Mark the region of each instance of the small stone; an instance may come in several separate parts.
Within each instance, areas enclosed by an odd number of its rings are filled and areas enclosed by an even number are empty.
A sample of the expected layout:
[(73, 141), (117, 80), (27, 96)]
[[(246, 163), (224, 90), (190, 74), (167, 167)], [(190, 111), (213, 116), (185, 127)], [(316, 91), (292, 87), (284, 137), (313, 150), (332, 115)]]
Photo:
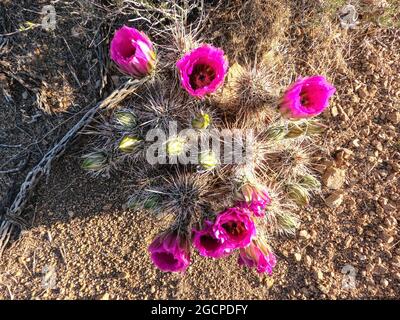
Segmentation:
[(393, 243), (394, 239), (394, 237), (392, 236), (388, 236), (390, 237), (385, 237), (385, 241), (388, 245), (389, 244)]
[(156, 290), (155, 286), (152, 286), (150, 290), (150, 291), (152, 294), (156, 292)]
[(387, 287), (389, 284), (388, 280), (383, 278), (380, 282), (383, 287)]
[(357, 138), (352, 141), (352, 145), (357, 148), (360, 146), (359, 142), (361, 141)]
[(300, 238), (307, 239), (311, 238), (310, 237), (309, 233), (305, 230), (301, 230), (299, 233)]
[(387, 272), (387, 268), (385, 266), (381, 265), (376, 265), (373, 269), (373, 273), (380, 275), (385, 274)]
[(317, 280), (322, 281), (323, 279), (323, 273), (322, 271), (318, 269), (318, 270), (315, 271), (315, 276)]
[(28, 97), (28, 92), (26, 91), (25, 90), (22, 94), (22, 99), (26, 100)]
[(352, 236), (348, 236), (345, 241), (345, 247), (348, 248), (349, 248), (352, 241)]
[(383, 151), (383, 146), (381, 142), (379, 140), (376, 144), (376, 146), (375, 146), (378, 151), (381, 152)]
[(368, 96), (368, 92), (366, 88), (364, 87), (360, 87), (362, 88), (359, 88), (357, 92), (359, 97), (362, 98), (366, 98)]
[(388, 116), (389, 121), (393, 124), (396, 125), (400, 123), (400, 112), (398, 111), (393, 111), (395, 112), (391, 112)]
[(343, 185), (345, 181), (345, 175), (346, 171), (343, 169), (336, 168), (332, 166), (327, 168), (322, 178), (322, 179), (324, 183), (328, 188), (336, 190), (340, 189)]
[(272, 288), (272, 287), (274, 283), (274, 279), (270, 277), (265, 277), (263, 282), (266, 286), (268, 289)]
[(305, 263), (309, 268), (312, 264), (312, 258), (308, 255), (306, 255), (305, 258)]
[(400, 256), (395, 256), (392, 261), (392, 264), (396, 266), (400, 266)]
[(331, 113), (333, 117), (339, 116), (338, 115), (339, 113), (337, 107), (335, 106), (334, 105), (331, 109)]
[(67, 213), (70, 218), (74, 217), (74, 212), (72, 211), (68, 211)]
[(335, 191), (329, 196), (325, 199), (325, 203), (331, 208), (336, 208), (340, 206), (343, 201), (344, 195), (342, 191)]
[(300, 262), (302, 258), (301, 254), (299, 253), (295, 253), (294, 255), (295, 261)]
[(110, 297), (109, 293), (105, 293), (101, 298), (100, 300), (109, 300), (110, 298)]

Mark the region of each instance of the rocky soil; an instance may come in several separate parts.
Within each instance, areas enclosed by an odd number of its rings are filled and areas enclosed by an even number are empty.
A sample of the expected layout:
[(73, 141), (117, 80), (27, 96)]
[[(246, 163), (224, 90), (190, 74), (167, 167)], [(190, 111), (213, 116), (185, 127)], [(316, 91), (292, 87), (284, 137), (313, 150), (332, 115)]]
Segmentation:
[[(4, 253), (0, 263), (0, 299), (400, 299), (400, 199), (399, 195), (400, 141), (400, 30), (369, 24), (358, 29), (338, 32), (337, 37), (353, 37), (346, 50), (345, 69), (335, 71), (334, 83), (338, 91), (329, 109), (321, 117), (329, 127), (319, 141), (328, 155), (321, 170), (323, 190), (301, 214), (302, 225), (294, 237), (279, 236), (272, 240), (279, 262), (272, 276), (259, 275), (254, 271), (238, 268), (236, 256), (216, 261), (201, 259), (193, 252), (192, 265), (184, 275), (161, 273), (151, 264), (146, 246), (160, 230), (160, 223), (147, 212), (137, 212), (123, 209), (130, 180), (117, 175), (108, 180), (89, 178), (79, 167), (79, 153), (85, 139), (79, 139), (63, 158), (55, 164), (48, 179), (40, 184), (24, 213), (25, 229)], [(36, 30), (11, 38), (9, 45), (19, 44), (9, 51), (0, 53), (0, 93), (0, 144), (20, 145), (24, 147), (0, 147), (0, 172), (2, 204), (6, 205), (6, 198), (21, 182), (25, 175), (41, 156), (79, 116), (80, 109), (102, 97), (100, 80), (102, 71), (97, 55), (89, 48), (94, 33), (77, 42), (73, 34), (65, 33), (66, 43), (59, 37), (60, 44), (49, 41), (52, 36)], [(58, 110), (56, 115), (45, 113), (35, 101), (35, 84), (49, 83), (48, 90), (54, 90), (52, 83), (68, 83), (60, 94), (52, 96), (46, 103)], [(23, 21), (28, 19), (31, 1), (21, 1), (15, 9)], [(33, 56), (41, 56), (36, 50), (46, 50), (49, 64), (45, 65)], [(9, 29), (10, 20), (0, 21), (0, 34)], [(294, 41), (292, 46), (307, 46), (307, 37)], [(15, 61), (16, 54), (31, 56), (32, 61)], [(7, 10), (14, 5), (6, 0), (0, 9)], [(16, 166), (22, 166), (17, 172), (1, 172)], [(310, 66), (302, 62), (296, 67), (305, 71)], [(59, 45), (70, 54), (57, 55)], [(334, 55), (336, 48), (331, 46), (329, 53)], [(20, 45), (29, 38), (29, 45)], [(72, 26), (69, 19), (64, 27)], [(41, 1), (33, 8), (40, 9)]]

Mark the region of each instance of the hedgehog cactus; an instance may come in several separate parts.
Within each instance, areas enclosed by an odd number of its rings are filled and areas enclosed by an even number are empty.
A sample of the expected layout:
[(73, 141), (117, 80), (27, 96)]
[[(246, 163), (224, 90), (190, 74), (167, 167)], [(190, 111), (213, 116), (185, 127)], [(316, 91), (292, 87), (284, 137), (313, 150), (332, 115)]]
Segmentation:
[[(153, 211), (157, 215), (172, 218), (171, 228), (157, 236), (149, 248), (152, 262), (162, 271), (184, 272), (190, 264), (190, 243), (203, 257), (220, 258), (237, 253), (240, 265), (271, 274), (277, 260), (271, 249), (270, 240), (274, 235), (294, 233), (300, 222), (296, 213), (301, 207), (309, 205), (312, 195), (321, 188), (312, 166), (316, 150), (313, 140), (314, 135), (322, 133), (325, 126), (311, 117), (322, 113), (335, 90), (322, 76), (301, 78), (284, 91), (281, 83), (286, 83), (265, 66), (243, 69), (236, 78), (225, 77), (228, 69), (228, 63), (222, 49), (205, 44), (186, 52), (181, 52), (179, 61), (159, 61), (163, 66), (176, 66), (176, 70), (154, 70), (152, 79), (142, 87), (142, 94), (132, 97), (120, 108), (102, 115), (87, 133), (93, 135), (88, 147), (95, 150), (85, 155), (81, 167), (92, 173), (102, 172), (108, 168), (130, 170), (136, 173), (137, 178), (128, 201), (129, 208)], [(119, 62), (120, 70), (135, 77), (149, 73), (154, 67), (153, 46), (137, 29), (134, 33), (122, 30), (112, 47), (122, 44), (133, 48), (120, 51), (133, 56)], [(149, 164), (148, 151), (155, 146), (157, 156), (180, 157), (190, 153), (189, 163), (168, 163)], [(249, 129), (255, 130), (251, 142), (238, 139), (229, 140), (223, 132), (239, 132), (244, 138)], [(230, 88), (229, 108), (225, 108), (222, 96), (225, 86)], [(226, 155), (243, 156), (240, 161), (226, 161)], [(206, 142), (207, 149), (199, 149), (200, 141)], [(160, 47), (160, 57), (170, 57)], [(136, 65), (134, 55), (144, 58)], [(221, 153), (209, 148), (212, 143)]]

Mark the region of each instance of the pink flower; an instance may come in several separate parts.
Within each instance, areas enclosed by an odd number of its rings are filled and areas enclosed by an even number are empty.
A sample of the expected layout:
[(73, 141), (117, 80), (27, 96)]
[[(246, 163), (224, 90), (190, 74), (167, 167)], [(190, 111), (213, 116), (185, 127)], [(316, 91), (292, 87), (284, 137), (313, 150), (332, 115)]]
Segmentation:
[(223, 257), (229, 254), (231, 250), (226, 248), (224, 242), (220, 239), (216, 238), (213, 231), (213, 223), (209, 221), (205, 221), (203, 230), (193, 230), (193, 246), (196, 247), (200, 254), (201, 255), (206, 257), (219, 258)]
[(201, 98), (208, 94), (215, 92), (223, 83), (228, 67), (228, 63), (224, 56), (224, 51), (207, 44), (205, 44), (191, 51), (181, 58), (176, 64), (180, 74), (182, 87), (187, 90), (190, 95)]
[(161, 270), (165, 272), (184, 272), (190, 264), (190, 252), (189, 243), (185, 237), (178, 236), (177, 232), (170, 232), (168, 233), (164, 233), (156, 237), (151, 244), (148, 249), (151, 255), (151, 258), (154, 264)]
[(264, 186), (247, 183), (241, 188), (240, 193), (236, 196), (239, 201), (238, 205), (243, 208), (250, 210), (256, 217), (263, 217), (265, 214), (265, 210), (267, 206), (271, 203), (271, 199), (267, 190)]
[(222, 212), (218, 215), (214, 224), (213, 229), (216, 238), (221, 240), (225, 245), (226, 249), (233, 249), (246, 247), (250, 243), (252, 239), (256, 234), (256, 229), (253, 221), (250, 216), (251, 216), (251, 212), (246, 209), (238, 207), (232, 207), (234, 208), (229, 208)]
[(321, 113), (328, 105), (330, 97), (334, 94), (336, 90), (333, 86), (329, 84), (323, 76), (314, 76), (310, 77), (300, 78), (287, 89), (280, 105), (280, 109), (281, 113), (289, 118), (307, 118), (315, 116)]
[(156, 57), (152, 44), (148, 37), (143, 33), (134, 28), (124, 26), (116, 31), (110, 45), (110, 54), (111, 58), (116, 64), (122, 72), (136, 78), (141, 78), (149, 74), (154, 69)]
[(275, 255), (271, 251), (269, 246), (261, 241), (255, 239), (248, 247), (240, 249), (239, 259), (238, 261), (239, 265), (245, 265), (251, 268), (253, 267), (257, 269), (257, 272), (262, 273), (266, 272), (271, 275), (273, 270), (276, 264), (276, 259)]

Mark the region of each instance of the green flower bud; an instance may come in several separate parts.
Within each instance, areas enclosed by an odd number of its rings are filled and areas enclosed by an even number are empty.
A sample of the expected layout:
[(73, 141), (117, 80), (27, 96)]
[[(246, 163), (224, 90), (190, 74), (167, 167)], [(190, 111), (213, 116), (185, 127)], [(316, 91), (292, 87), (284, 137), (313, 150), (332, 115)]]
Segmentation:
[(296, 232), (295, 231), (299, 226), (299, 221), (297, 217), (292, 215), (288, 212), (281, 212), (277, 214), (276, 215), (277, 223), (278, 225), (284, 232), (292, 234)]
[(120, 110), (122, 111), (116, 111), (114, 114), (115, 122), (124, 129), (127, 130), (134, 128), (136, 125), (137, 124), (136, 117), (133, 112), (124, 110)]
[(285, 138), (295, 138), (300, 136), (304, 134), (305, 133), (305, 129), (304, 124), (299, 124), (301, 125), (294, 123), (290, 123), (288, 126), (288, 131), (286, 135), (285, 134)]
[(280, 140), (284, 138), (286, 134), (286, 131), (284, 126), (274, 126), (276, 127), (272, 127), (268, 128), (266, 134), (268, 139), (273, 140)]
[(318, 122), (314, 120), (311, 120), (307, 122), (306, 133), (308, 135), (320, 134), (324, 132), (325, 128), (325, 126)]
[(143, 206), (146, 209), (154, 209), (159, 205), (160, 201), (160, 197), (155, 195), (149, 197), (144, 201)]
[(211, 151), (209, 152), (201, 153), (199, 156), (199, 163), (201, 167), (205, 170), (210, 170), (214, 168), (219, 165), (219, 160), (215, 154), (215, 153)]
[(211, 118), (209, 114), (205, 114), (201, 113), (199, 114), (197, 114), (191, 123), (193, 128), (198, 129), (205, 129), (209, 126), (211, 122)]
[(298, 137), (302, 135), (310, 135), (319, 134), (323, 132), (325, 128), (323, 125), (314, 120), (305, 120), (307, 121), (293, 123), (289, 123), (288, 128), (288, 132), (285, 137), (288, 138), (294, 138)]
[(302, 177), (301, 178), (299, 182), (302, 185), (307, 189), (312, 190), (316, 190), (320, 189), (321, 185), (320, 181), (318, 179), (311, 175), (306, 175)]
[(84, 170), (100, 170), (106, 167), (107, 165), (107, 157), (105, 153), (100, 151), (98, 152), (93, 152), (83, 156), (84, 160), (82, 161), (81, 166)]
[(173, 138), (168, 141), (166, 147), (166, 151), (169, 156), (176, 156), (181, 154), (185, 149), (186, 140), (185, 139), (180, 137), (175, 137), (177, 138)]
[(141, 141), (140, 139), (134, 136), (124, 136), (120, 142), (118, 146), (119, 150), (125, 153), (130, 153), (134, 151), (134, 150)]
[(309, 204), (310, 196), (309, 197), (309, 192), (302, 186), (298, 184), (291, 184), (287, 186), (288, 195), (297, 205), (301, 206), (305, 206)]

